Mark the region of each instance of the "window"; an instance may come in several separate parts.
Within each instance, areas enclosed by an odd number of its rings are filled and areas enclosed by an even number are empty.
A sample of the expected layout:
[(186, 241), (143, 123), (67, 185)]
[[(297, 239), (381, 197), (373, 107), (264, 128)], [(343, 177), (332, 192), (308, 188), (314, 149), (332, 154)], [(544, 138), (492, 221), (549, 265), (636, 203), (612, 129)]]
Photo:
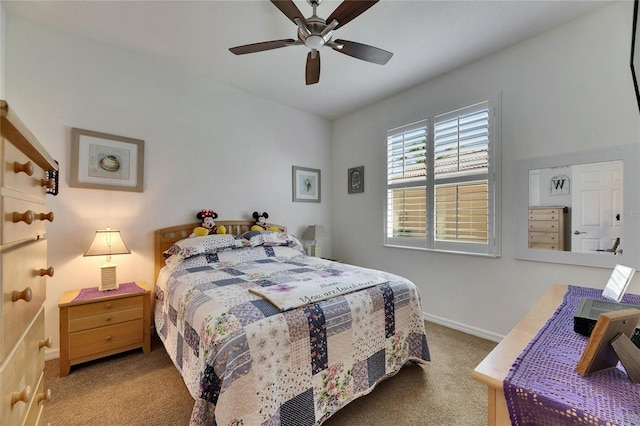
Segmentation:
[(497, 100), (490, 100), (389, 131), (387, 138), (387, 199), (385, 245), (482, 254), (499, 255), (497, 226), (499, 215), (497, 198), (499, 185), (499, 140), (497, 120), (499, 109)]

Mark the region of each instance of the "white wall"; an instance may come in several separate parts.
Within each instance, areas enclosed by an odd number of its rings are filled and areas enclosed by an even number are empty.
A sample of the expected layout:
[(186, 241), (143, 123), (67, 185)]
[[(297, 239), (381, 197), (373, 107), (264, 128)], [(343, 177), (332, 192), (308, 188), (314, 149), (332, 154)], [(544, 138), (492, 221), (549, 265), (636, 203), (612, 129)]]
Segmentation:
[[(98, 285), (102, 257), (82, 258), (96, 229), (119, 228), (132, 254), (114, 257), (120, 282), (139, 280), (153, 281), (153, 229), (196, 221), (195, 215), (201, 208), (215, 209), (222, 219), (250, 218), (254, 210), (267, 211), (271, 222), (287, 225), (292, 233), (300, 236), (309, 224), (322, 223), (330, 230), (331, 197), (323, 196), (322, 203), (292, 203), (291, 198), (291, 166), (295, 165), (322, 169), (322, 188), (331, 188), (330, 162), (330, 124), (326, 120), (204, 80), (199, 80), (147, 58), (102, 44), (53, 31), (6, 15), (6, 99), (21, 119), (60, 164), (61, 178), (60, 195), (48, 198), (48, 206), (55, 214), (55, 220), (48, 228), (49, 264), (55, 267), (55, 276), (49, 280), (45, 315), (46, 334), (54, 339), (54, 350), (58, 347), (58, 299), (65, 290)], [(145, 186), (144, 193), (68, 188), (71, 127), (76, 127), (145, 140)], [(330, 246), (322, 252), (331, 255)]]
[[(635, 97), (629, 64), (633, 2), (623, 1), (478, 61), (332, 122), (333, 220), (334, 256), (348, 262), (399, 273), (413, 280), (421, 290), (424, 310), (431, 319), (478, 334), (496, 338), (507, 333), (554, 282), (603, 288), (610, 271), (605, 269), (559, 265), (515, 260), (515, 161), (524, 159), (640, 142), (640, 117)], [(502, 257), (498, 259), (382, 247), (386, 153), (385, 140), (387, 130), (479, 101), (498, 93), (502, 96)], [(365, 193), (348, 195), (345, 182), (348, 167), (365, 165)], [(637, 277), (629, 290), (638, 294), (640, 288)]]
[[(48, 200), (57, 218), (49, 228), (49, 263), (57, 268), (55, 277), (49, 280), (45, 333), (58, 340), (57, 300), (64, 290), (98, 284), (100, 258), (82, 258), (94, 231), (107, 225), (121, 229), (133, 255), (115, 257), (120, 281), (153, 280), (152, 230), (192, 220), (195, 212), (204, 207), (218, 210), (222, 219), (247, 216), (254, 210), (267, 210), (274, 222), (284, 223), (299, 235), (310, 222), (326, 224), (333, 237), (333, 254), (328, 240), (322, 254), (363, 265), (403, 274), (420, 286), (427, 317), (458, 328), (495, 338), (506, 333), (554, 282), (601, 287), (609, 275), (609, 270), (515, 260), (515, 222), (511, 206), (515, 205), (514, 161), (640, 141), (640, 121), (629, 69), (632, 2), (624, 1), (435, 79), (342, 118), (332, 123), (204, 80), (198, 80), (146, 58), (94, 42), (64, 35), (7, 15), (2, 39), (7, 50), (3, 70), (6, 99), (36, 136), (61, 163), (61, 194)], [(385, 170), (385, 136), (388, 129), (459, 107), (500, 92), (502, 96), (502, 211), (502, 258), (494, 259), (382, 247)], [(146, 140), (145, 193), (136, 193), (68, 188), (70, 127), (78, 127)], [(322, 168), (323, 203), (319, 204), (290, 202), (290, 165)], [(366, 193), (348, 195), (346, 189), (347, 168), (365, 165)], [(640, 293), (637, 277), (630, 290)]]

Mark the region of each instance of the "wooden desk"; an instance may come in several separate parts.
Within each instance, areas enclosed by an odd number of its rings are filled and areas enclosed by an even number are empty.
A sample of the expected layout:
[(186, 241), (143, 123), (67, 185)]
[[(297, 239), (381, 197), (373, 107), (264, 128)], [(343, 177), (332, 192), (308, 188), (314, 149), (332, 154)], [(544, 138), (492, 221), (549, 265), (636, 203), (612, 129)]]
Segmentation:
[(503, 382), (515, 360), (538, 331), (553, 314), (560, 305), (567, 290), (567, 285), (555, 284), (494, 349), (474, 370), (472, 374), (472, 378), (488, 386), (488, 425), (511, 425), (503, 388)]

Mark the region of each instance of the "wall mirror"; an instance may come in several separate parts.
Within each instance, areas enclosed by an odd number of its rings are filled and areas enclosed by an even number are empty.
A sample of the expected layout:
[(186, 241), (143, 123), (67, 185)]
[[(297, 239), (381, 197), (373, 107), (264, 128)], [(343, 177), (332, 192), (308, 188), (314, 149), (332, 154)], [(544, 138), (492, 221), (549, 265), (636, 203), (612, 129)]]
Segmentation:
[(640, 260), (640, 192), (637, 187), (640, 177), (638, 170), (639, 151), (637, 144), (575, 153), (519, 161), (516, 168), (516, 258), (528, 260), (612, 268), (618, 263), (638, 267)]
[(640, 30), (638, 29), (639, 13), (639, 1), (635, 0), (634, 7), (632, 29), (631, 58), (630, 63), (632, 76), (639, 108), (640, 108), (640, 90), (638, 80), (638, 72), (640, 72)]

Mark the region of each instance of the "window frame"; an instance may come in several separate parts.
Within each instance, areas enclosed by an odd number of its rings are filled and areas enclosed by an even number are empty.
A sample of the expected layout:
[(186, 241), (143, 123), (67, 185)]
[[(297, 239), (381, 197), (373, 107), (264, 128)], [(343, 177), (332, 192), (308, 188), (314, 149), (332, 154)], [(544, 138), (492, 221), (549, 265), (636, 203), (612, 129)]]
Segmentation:
[[(500, 257), (501, 253), (501, 122), (501, 100), (499, 94), (454, 110), (431, 116), (423, 120), (397, 127), (388, 131), (385, 145), (388, 153), (390, 137), (408, 129), (415, 128), (423, 123), (427, 128), (427, 163), (426, 178), (424, 182), (413, 186), (425, 186), (426, 196), (426, 237), (420, 238), (392, 237), (389, 233), (389, 227), (394, 225), (388, 221), (394, 221), (389, 216), (390, 191), (394, 189), (400, 189), (398, 185), (389, 185), (389, 158), (387, 153), (385, 177), (387, 179), (385, 187), (384, 224), (384, 237), (383, 246), (388, 247), (484, 256), (493, 257)], [(449, 118), (460, 115), (465, 111), (476, 109), (483, 104), (487, 106), (489, 135), (488, 148), (488, 168), (486, 174), (486, 178), (488, 186), (488, 218), (487, 229), (488, 239), (487, 243), (482, 243), (436, 240), (435, 231), (435, 191), (436, 185), (455, 183), (463, 183), (470, 180), (463, 175), (458, 178), (454, 177), (448, 177), (436, 179), (434, 170), (435, 130), (435, 124)], [(401, 187), (410, 187), (410, 184)]]

